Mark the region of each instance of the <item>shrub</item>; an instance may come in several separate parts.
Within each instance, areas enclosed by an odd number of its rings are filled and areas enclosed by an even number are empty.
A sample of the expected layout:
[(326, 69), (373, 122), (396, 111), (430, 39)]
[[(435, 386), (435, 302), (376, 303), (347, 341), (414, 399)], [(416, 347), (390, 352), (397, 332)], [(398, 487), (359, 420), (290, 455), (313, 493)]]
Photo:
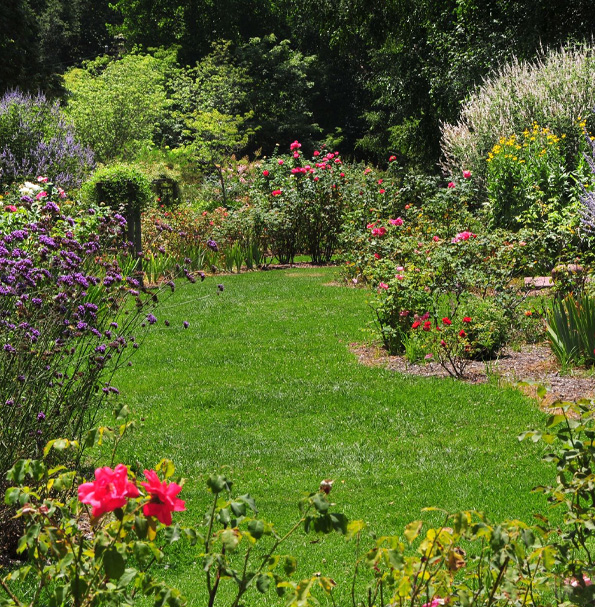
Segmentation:
[(317, 149), (309, 163), (302, 155), (300, 142), (294, 141), (290, 147), (291, 155), (274, 155), (272, 159), (262, 164), (262, 174), (254, 184), (252, 200), (259, 210), (269, 241), (271, 250), (281, 263), (291, 263), (298, 252), (303, 251), (309, 253), (314, 263), (328, 262), (338, 246), (345, 208), (344, 191), (348, 178), (348, 168), (344, 167), (338, 152), (323, 153)]
[[(504, 66), (494, 75), (486, 79), (463, 105), (459, 120), (456, 124), (443, 124), (442, 137), (443, 168), (450, 174), (459, 174), (462, 169), (470, 169), (484, 185), (487, 168), (485, 162), (488, 153), (503, 135), (520, 134), (536, 122), (559, 136), (566, 135), (563, 155), (567, 171), (575, 168), (582, 135), (576, 126), (580, 116), (587, 116), (595, 105), (595, 64), (593, 47), (583, 45), (546, 52), (534, 63), (512, 62)], [(591, 130), (593, 125), (590, 117), (588, 126)]]
[(94, 204), (104, 204), (116, 212), (122, 212), (128, 216), (131, 212), (141, 210), (148, 206), (155, 198), (151, 188), (151, 183), (140, 170), (133, 165), (116, 164), (97, 170), (83, 186), (81, 193), (85, 201)]
[(18, 181), (35, 178), (42, 175), (47, 176), (55, 183), (63, 187), (79, 187), (84, 177), (95, 166), (92, 152), (78, 141), (72, 124), (67, 121), (59, 103), (48, 101), (42, 93), (35, 96), (14, 90), (6, 93), (0, 100), (0, 183), (4, 187)]

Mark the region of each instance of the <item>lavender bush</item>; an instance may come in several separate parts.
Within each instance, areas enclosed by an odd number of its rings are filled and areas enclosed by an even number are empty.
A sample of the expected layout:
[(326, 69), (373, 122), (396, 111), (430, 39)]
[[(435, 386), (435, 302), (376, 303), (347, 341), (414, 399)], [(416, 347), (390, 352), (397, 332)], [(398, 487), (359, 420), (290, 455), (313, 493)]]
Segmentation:
[(0, 184), (4, 187), (17, 181), (46, 174), (54, 183), (63, 187), (79, 187), (86, 175), (94, 166), (93, 152), (77, 141), (73, 125), (65, 120), (59, 102), (49, 102), (42, 93), (35, 96), (17, 90), (8, 91), (0, 100)]

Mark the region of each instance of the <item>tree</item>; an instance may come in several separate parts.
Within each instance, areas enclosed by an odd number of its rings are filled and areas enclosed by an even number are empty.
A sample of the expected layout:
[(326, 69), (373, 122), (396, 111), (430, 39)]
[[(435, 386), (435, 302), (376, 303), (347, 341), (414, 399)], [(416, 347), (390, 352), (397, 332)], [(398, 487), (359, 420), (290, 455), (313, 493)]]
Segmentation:
[(164, 86), (165, 72), (169, 65), (168, 60), (155, 58), (149, 55), (128, 55), (119, 60), (100, 59), (87, 65), (86, 69), (72, 69), (66, 74), (65, 81), (69, 93), (67, 109), (83, 141), (94, 150), (98, 161), (106, 162), (115, 158), (125, 159), (134, 158), (138, 144), (152, 140), (156, 123), (168, 105)]

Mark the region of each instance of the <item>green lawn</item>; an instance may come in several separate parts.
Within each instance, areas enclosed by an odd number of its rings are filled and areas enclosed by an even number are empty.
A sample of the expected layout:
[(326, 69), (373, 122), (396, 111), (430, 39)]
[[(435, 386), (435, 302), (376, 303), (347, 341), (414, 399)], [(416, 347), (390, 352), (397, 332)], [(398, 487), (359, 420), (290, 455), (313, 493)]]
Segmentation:
[[(376, 533), (397, 533), (426, 506), (484, 510), (493, 520), (516, 517), (529, 521), (532, 513), (545, 508), (542, 496), (529, 493), (534, 485), (553, 481), (553, 471), (540, 461), (540, 447), (516, 440), (521, 431), (544, 424), (536, 404), (512, 389), (503, 390), (491, 385), (474, 386), (452, 381), (407, 377), (383, 369), (363, 367), (349, 351), (349, 344), (366, 339), (362, 329), (371, 318), (366, 291), (332, 285), (338, 271), (332, 268), (273, 271), (209, 278), (203, 283), (182, 285), (157, 314), (159, 321), (133, 360), (134, 364), (114, 381), (142, 424), (121, 447), (120, 460), (151, 467), (163, 457), (171, 458), (187, 480), (182, 496), (186, 499), (187, 512), (177, 516), (186, 523), (200, 522), (210, 500), (203, 487), (207, 474), (226, 466), (240, 493), (252, 493), (263, 516), (286, 530), (297, 515), (297, 502), (304, 491), (316, 490), (323, 477), (336, 480), (331, 496), (347, 517), (364, 519)], [(286, 550), (299, 558), (298, 579), (320, 570), (337, 580), (341, 597), (353, 562), (353, 546), (337, 536), (315, 543), (300, 533)], [(198, 551), (184, 547), (167, 562), (167, 579), (189, 597), (191, 606), (205, 604)], [(226, 291), (216, 296), (216, 284), (223, 283)], [(189, 329), (183, 329), (182, 320), (189, 320)], [(274, 603), (273, 594), (262, 604)]]

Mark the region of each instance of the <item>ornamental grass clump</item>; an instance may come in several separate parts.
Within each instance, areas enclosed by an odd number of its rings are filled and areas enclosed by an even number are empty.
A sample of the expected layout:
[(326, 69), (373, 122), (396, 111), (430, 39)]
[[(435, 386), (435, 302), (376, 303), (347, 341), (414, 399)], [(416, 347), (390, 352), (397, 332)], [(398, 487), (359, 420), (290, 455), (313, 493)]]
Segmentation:
[[(443, 167), (447, 173), (455, 175), (464, 169), (472, 170), (479, 183), (484, 185), (487, 169), (485, 160), (489, 152), (503, 135), (520, 134), (535, 122), (550, 129), (560, 137), (566, 133), (563, 149), (566, 169), (573, 170), (583, 135), (575, 128), (579, 117), (588, 115), (595, 105), (595, 91), (593, 84), (595, 77), (594, 47), (585, 44), (549, 51), (544, 51), (539, 59), (533, 63), (513, 61), (485, 80), (463, 105), (458, 123), (442, 125), (442, 139)], [(592, 117), (588, 126), (592, 130)]]

